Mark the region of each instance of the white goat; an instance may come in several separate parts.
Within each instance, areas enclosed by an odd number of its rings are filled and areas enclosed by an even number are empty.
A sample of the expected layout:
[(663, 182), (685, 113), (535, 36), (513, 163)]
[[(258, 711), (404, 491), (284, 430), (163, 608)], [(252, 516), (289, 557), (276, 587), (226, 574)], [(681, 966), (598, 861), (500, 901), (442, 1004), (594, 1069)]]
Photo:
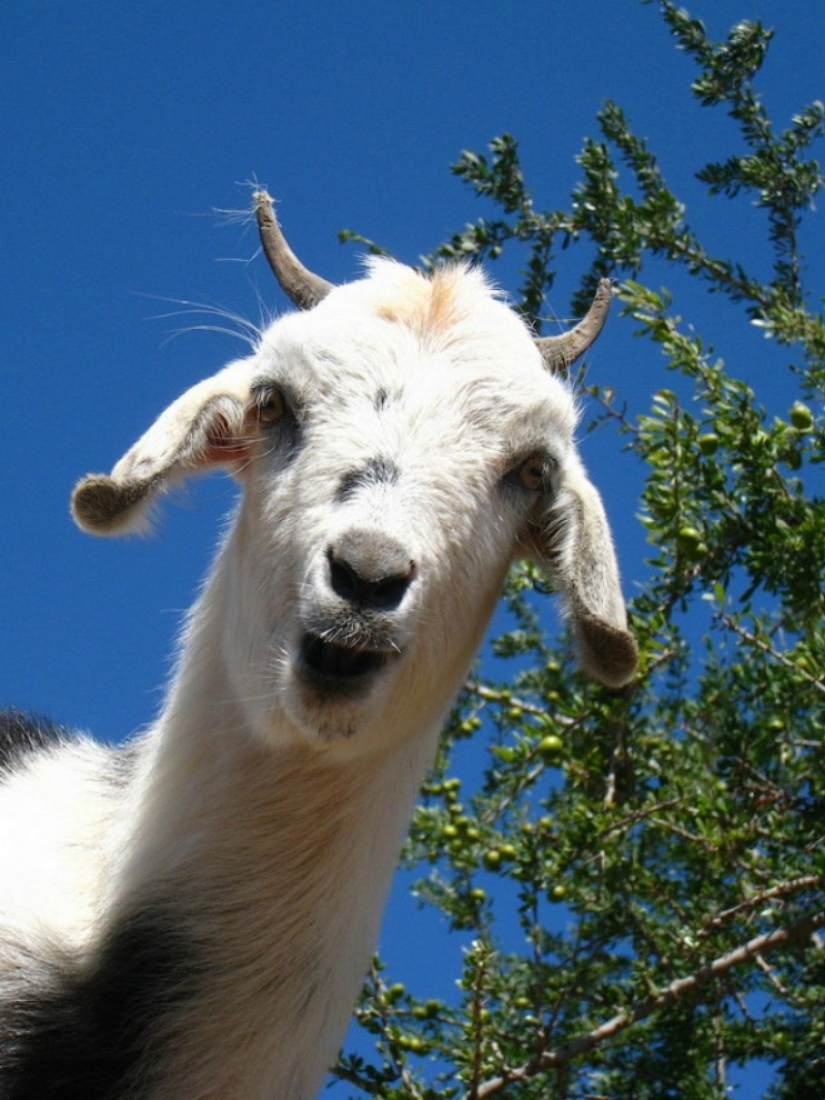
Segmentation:
[(44, 729), (12, 712), (0, 727), (5, 759), (0, 811), (0, 1097), (9, 1100), (310, 1100), (335, 1057), (377, 937), (380, 915), (416, 793), (434, 754), (442, 721), (473, 659), (509, 566), (518, 555), (538, 559), (562, 593), (587, 669), (610, 686), (628, 682), (636, 664), (603, 507), (573, 448), (574, 402), (552, 369), (570, 362), (596, 337), (606, 314), (610, 288), (603, 283), (585, 320), (568, 334), (537, 342), (476, 271), (452, 266), (427, 277), (387, 260), (372, 261), (366, 279), (336, 288), (305, 270), (285, 244), (265, 193), (256, 206), (264, 245), (285, 290), (304, 311), (283, 316), (263, 333), (255, 353), (194, 387), (172, 404), (111, 472), (81, 480), (73, 495), (74, 518), (88, 531), (106, 534), (136, 529), (155, 494), (186, 475), (220, 465), (233, 473), (244, 490), (236, 515), (184, 631), (177, 668), (157, 722), (132, 744), (118, 750)]

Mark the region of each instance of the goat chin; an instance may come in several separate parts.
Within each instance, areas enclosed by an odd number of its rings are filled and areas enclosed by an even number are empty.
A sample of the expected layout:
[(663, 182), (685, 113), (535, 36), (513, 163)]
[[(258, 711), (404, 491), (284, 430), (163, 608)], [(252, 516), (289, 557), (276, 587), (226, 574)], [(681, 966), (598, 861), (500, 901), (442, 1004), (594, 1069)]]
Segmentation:
[(270, 216), (261, 227), (283, 284), (306, 312), (286, 315), (267, 329), (253, 353), (178, 397), (108, 474), (85, 478), (73, 493), (73, 514), (83, 528), (103, 535), (139, 528), (160, 492), (191, 473), (222, 466), (242, 487), (238, 510), (182, 633), (178, 662), (157, 721), (130, 744), (114, 749), (10, 713), (0, 719), (0, 1096), (15, 1100), (312, 1100), (338, 1050), (378, 934), (380, 917), (417, 791), (436, 750), (441, 725), (480, 644), (508, 567), (524, 546), (543, 564), (563, 599), (590, 671), (614, 687), (630, 680), (636, 663), (604, 509), (575, 452), (573, 395), (545, 366), (578, 355), (602, 324), (609, 288), (568, 339), (539, 345), (478, 272), (452, 267), (426, 277), (386, 261), (371, 263), (366, 278), (338, 289), (311, 275), (282, 246)]

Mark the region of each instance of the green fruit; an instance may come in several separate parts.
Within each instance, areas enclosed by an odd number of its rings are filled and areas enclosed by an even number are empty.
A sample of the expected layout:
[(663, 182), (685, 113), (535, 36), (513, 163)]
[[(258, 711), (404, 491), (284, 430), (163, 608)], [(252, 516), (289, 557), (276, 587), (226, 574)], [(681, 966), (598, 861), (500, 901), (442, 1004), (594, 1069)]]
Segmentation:
[(790, 469), (796, 471), (802, 466), (802, 454), (795, 448), (788, 451), (783, 455), (782, 460)]
[(424, 1053), (428, 1048), (426, 1041), (414, 1036), (401, 1035), (397, 1038), (396, 1042), (399, 1047), (412, 1053)]
[(708, 551), (707, 545), (703, 542), (701, 533), (694, 527), (686, 525), (679, 529), (676, 539), (676, 548), (682, 556), (690, 560), (697, 560), (703, 557)]
[(792, 406), (789, 414), (792, 425), (799, 431), (806, 432), (812, 429), (814, 421), (812, 413), (808, 406), (798, 400)]
[(694, 546), (700, 542), (702, 537), (700, 532), (694, 527), (686, 525), (679, 529), (677, 537), (677, 541), (681, 546), (688, 547)]
[(718, 448), (719, 443), (719, 439), (717, 435), (712, 433), (708, 433), (699, 437), (698, 442), (700, 452), (704, 455), (711, 455), (715, 453)]
[(560, 884), (556, 884), (550, 891), (549, 896), (551, 901), (560, 902), (566, 897), (566, 888)]
[(502, 861), (502, 854), (500, 850), (496, 849), (490, 849), (484, 852), (482, 859), (484, 867), (488, 870), (494, 870), (498, 868)]
[(552, 762), (556, 760), (561, 753), (563, 748), (563, 741), (556, 735), (550, 734), (543, 737), (538, 744), (538, 750), (540, 754), (545, 761)]
[(428, 1000), (422, 1004), (417, 1005), (413, 1007), (412, 1012), (413, 1017), (420, 1020), (429, 1019), (433, 1019), (438, 1016), (440, 1009), (440, 1002), (433, 1000)]

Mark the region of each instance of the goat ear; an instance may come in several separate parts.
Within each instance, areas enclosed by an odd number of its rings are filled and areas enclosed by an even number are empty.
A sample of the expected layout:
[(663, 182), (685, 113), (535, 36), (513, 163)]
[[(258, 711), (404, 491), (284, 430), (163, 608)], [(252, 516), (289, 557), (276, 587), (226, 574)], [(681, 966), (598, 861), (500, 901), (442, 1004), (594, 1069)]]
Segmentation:
[(582, 666), (595, 677), (610, 687), (620, 688), (633, 677), (637, 667), (638, 651), (635, 639), (628, 629), (612, 538), (599, 494), (583, 474), (577, 471), (568, 477), (552, 507), (542, 519), (539, 550), (540, 558), (563, 596), (581, 652)]
[(166, 409), (149, 429), (115, 466), (110, 475), (92, 474), (82, 479), (74, 489), (71, 502), (72, 515), (81, 528), (91, 533), (104, 535), (131, 532), (145, 526), (148, 507), (155, 495), (186, 475), (214, 466), (235, 462), (247, 457), (249, 445), (244, 438), (245, 414), (249, 393), (249, 366), (241, 361), (230, 365), (213, 377), (192, 387)]

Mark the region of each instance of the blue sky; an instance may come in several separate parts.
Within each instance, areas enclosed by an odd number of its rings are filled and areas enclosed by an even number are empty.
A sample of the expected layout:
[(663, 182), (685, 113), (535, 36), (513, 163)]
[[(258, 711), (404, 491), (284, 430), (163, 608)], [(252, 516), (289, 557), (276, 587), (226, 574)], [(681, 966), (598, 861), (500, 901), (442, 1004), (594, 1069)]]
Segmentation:
[[(358, 271), (357, 250), (337, 244), (336, 231), (346, 226), (377, 240), (410, 263), (485, 209), (448, 171), (462, 148), (478, 149), (504, 129), (517, 135), (529, 184), (540, 206), (562, 206), (577, 178), (576, 156), (604, 97), (616, 99), (659, 157), (666, 175), (688, 205), (688, 217), (719, 255), (740, 254), (761, 231), (759, 212), (706, 198), (690, 173), (705, 160), (738, 149), (734, 126), (722, 113), (700, 109), (688, 92), (693, 63), (674, 49), (656, 7), (627, 0), (418, 1), (298, 0), (251, 4), (8, 0), (0, 13), (3, 168), (0, 180), (3, 246), (0, 389), (7, 418), (0, 439), (4, 523), (0, 575), (0, 698), (116, 740), (149, 721), (157, 709), (177, 627), (207, 565), (234, 488), (225, 478), (205, 480), (169, 506), (153, 540), (93, 541), (72, 527), (67, 510), (69, 490), (79, 475), (109, 467), (173, 397), (243, 349), (226, 335), (185, 329), (193, 319), (170, 316), (180, 300), (217, 304), (259, 321), (262, 311), (284, 308), (247, 224), (215, 213), (247, 206), (251, 178), (270, 186), (292, 244), (306, 262), (336, 282), (352, 278)], [(696, 0), (688, 5), (717, 38), (742, 17), (760, 18), (778, 31), (759, 85), (778, 124), (824, 92), (825, 20), (820, 0)], [(709, 335), (733, 371), (757, 380), (762, 400), (786, 407), (782, 357), (726, 305), (662, 272), (686, 318)], [(583, 451), (613, 520), (628, 594), (643, 573), (644, 537), (636, 518), (638, 477), (618, 438), (605, 431), (583, 442)], [(632, 323), (615, 317), (592, 355), (592, 379), (613, 385), (638, 413), (667, 378), (659, 354), (631, 339)], [(413, 973), (433, 960), (431, 925), (396, 896), (383, 942), (386, 954)], [(573, 249), (564, 255), (548, 315), (563, 316), (588, 257)], [(816, 220), (805, 238), (812, 272), (821, 264), (825, 233)], [(505, 263), (492, 274), (513, 289), (516, 272)]]

